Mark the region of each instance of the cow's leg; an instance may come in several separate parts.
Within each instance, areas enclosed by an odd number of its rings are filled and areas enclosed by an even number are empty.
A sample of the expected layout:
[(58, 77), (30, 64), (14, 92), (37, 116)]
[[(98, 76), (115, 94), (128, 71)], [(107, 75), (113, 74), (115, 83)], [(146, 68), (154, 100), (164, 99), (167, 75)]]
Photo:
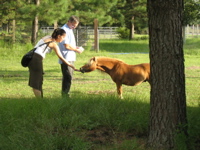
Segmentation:
[(122, 84), (116, 83), (117, 88), (117, 92), (120, 99), (123, 99), (122, 92)]

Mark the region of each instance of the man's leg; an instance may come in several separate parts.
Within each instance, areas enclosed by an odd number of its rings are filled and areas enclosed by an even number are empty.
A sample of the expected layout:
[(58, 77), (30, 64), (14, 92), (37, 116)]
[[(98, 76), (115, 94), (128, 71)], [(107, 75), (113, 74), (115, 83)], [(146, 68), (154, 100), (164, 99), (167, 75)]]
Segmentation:
[[(67, 65), (65, 64), (61, 64), (62, 76), (63, 74), (62, 83), (62, 96), (70, 97), (69, 96), (70, 88), (71, 86), (73, 73), (73, 69)], [(73, 62), (69, 62), (72, 64), (73, 64)]]

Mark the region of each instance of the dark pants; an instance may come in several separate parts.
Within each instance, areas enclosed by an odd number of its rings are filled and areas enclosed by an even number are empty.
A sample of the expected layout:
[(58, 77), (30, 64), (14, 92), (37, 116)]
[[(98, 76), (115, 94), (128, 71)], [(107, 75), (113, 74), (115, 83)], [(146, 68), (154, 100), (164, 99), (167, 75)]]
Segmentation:
[[(69, 96), (70, 89), (72, 82), (73, 73), (73, 69), (67, 65), (63, 63), (62, 65), (61, 63), (62, 76), (63, 74), (62, 83), (62, 96)], [(74, 61), (69, 61), (70, 64), (74, 65)]]

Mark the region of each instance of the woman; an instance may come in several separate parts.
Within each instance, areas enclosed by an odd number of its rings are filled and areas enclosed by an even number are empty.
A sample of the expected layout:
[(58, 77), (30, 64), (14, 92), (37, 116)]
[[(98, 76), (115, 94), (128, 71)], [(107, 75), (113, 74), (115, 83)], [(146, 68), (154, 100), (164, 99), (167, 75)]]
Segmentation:
[(52, 35), (43, 37), (36, 45), (37, 48), (34, 53), (33, 57), (28, 66), (30, 74), (29, 79), (29, 86), (33, 88), (34, 95), (38, 98), (42, 98), (43, 96), (42, 86), (43, 82), (43, 63), (42, 61), (45, 57), (46, 53), (50, 52), (50, 49), (53, 49), (58, 57), (66, 64), (72, 68), (73, 70), (77, 71), (79, 71), (65, 59), (63, 57), (56, 42), (62, 42), (64, 39), (66, 35), (66, 33), (63, 29), (57, 28), (59, 29), (55, 29)]

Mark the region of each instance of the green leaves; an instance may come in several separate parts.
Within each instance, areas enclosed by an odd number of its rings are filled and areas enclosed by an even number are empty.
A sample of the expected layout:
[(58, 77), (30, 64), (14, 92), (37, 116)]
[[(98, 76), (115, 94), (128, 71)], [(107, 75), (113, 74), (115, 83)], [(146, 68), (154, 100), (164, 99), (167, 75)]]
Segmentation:
[(198, 0), (188, 0), (185, 2), (184, 13), (184, 25), (191, 24), (196, 24), (200, 23), (200, 1)]

